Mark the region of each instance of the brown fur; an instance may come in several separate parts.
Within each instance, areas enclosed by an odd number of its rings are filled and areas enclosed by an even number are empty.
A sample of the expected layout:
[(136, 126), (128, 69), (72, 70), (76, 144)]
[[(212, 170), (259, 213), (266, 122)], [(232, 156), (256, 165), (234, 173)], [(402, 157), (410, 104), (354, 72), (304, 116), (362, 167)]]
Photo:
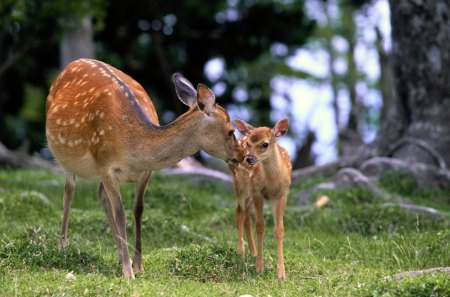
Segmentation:
[[(69, 64), (52, 85), (46, 104), (46, 134), (49, 147), (57, 160), (65, 170), (66, 182), (64, 197), (64, 213), (61, 231), (60, 248), (67, 245), (68, 216), (75, 187), (75, 176), (99, 180), (100, 184), (98, 194), (116, 242), (119, 258), (123, 265), (123, 276), (134, 277), (133, 268), (136, 273), (143, 270), (141, 251), (141, 221), (144, 193), (152, 171), (173, 165), (186, 156), (193, 154), (199, 150), (203, 150), (216, 157), (226, 160), (240, 160), (242, 156), (235, 137), (229, 135), (233, 128), (226, 110), (215, 103), (214, 95), (205, 85), (199, 85), (196, 91), (187, 80), (178, 75), (174, 77), (175, 85), (181, 101), (190, 106), (189, 110), (169, 125), (160, 128), (156, 110), (150, 98), (140, 84), (127, 75), (111, 66), (96, 60), (80, 59)], [(136, 238), (134, 263), (132, 268), (128, 253), (125, 216), (121, 201), (119, 185), (123, 181), (136, 182), (136, 202), (135, 206)]]
[[(246, 236), (251, 254), (256, 257), (256, 269), (259, 273), (264, 270), (263, 257), (263, 237), (265, 229), (265, 222), (263, 216), (263, 209), (264, 199), (272, 203), (278, 254), (278, 280), (284, 280), (286, 276), (284, 267), (283, 246), (284, 233), (283, 218), (288, 191), (291, 183), (292, 168), (290, 159), (286, 150), (276, 143), (276, 138), (284, 135), (287, 131), (287, 119), (277, 123), (273, 129), (265, 127), (255, 128), (240, 120), (234, 120), (238, 130), (244, 135), (238, 140), (244, 155), (244, 161), (234, 166), (229, 166), (232, 173), (238, 204), (236, 210), (236, 216), (238, 232), (238, 242), (237, 253), (245, 255), (243, 234), (245, 229)], [(256, 248), (253, 238), (251, 213), (253, 205), (255, 210), (258, 243)], [(245, 160), (249, 157), (255, 158), (256, 163), (252, 165)], [(262, 147), (265, 142), (269, 144), (267, 148)]]

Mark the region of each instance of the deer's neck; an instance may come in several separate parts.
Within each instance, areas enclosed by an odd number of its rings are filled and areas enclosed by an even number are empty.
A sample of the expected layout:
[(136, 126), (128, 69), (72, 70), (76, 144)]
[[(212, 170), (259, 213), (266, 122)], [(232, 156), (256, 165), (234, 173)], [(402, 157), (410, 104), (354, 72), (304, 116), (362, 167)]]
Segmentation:
[(264, 172), (264, 175), (269, 177), (273, 177), (276, 179), (277, 176), (280, 176), (282, 170), (283, 170), (282, 166), (282, 162), (278, 145), (275, 145), (275, 146), (271, 155), (263, 161), (262, 162), (262, 168)]
[(199, 138), (203, 119), (202, 113), (192, 109), (184, 114), (168, 125), (157, 129), (152, 128), (147, 126), (142, 128), (142, 139), (138, 139), (135, 148), (130, 148), (134, 151), (133, 153), (137, 158), (138, 166), (150, 170), (156, 170), (168, 167), (174, 165), (185, 157), (193, 154), (201, 149), (201, 143)]

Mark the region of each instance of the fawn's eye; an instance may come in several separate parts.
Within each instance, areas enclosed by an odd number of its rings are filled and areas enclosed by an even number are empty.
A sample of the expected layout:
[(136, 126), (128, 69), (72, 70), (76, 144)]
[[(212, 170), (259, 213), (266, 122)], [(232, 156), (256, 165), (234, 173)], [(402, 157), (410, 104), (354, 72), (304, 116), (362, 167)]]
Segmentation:
[(267, 148), (269, 145), (269, 143), (268, 142), (264, 142), (262, 145), (263, 148)]
[(234, 130), (230, 130), (228, 133), (229, 138), (230, 137), (234, 136)]

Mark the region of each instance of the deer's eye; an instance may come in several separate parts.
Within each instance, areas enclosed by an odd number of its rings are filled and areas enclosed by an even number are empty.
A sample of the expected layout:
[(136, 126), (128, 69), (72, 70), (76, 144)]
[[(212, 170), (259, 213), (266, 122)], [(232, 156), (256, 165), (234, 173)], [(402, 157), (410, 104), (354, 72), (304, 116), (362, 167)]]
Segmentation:
[(234, 136), (234, 130), (230, 130), (228, 133), (229, 138), (230, 137)]
[(267, 148), (269, 145), (269, 143), (268, 142), (264, 142), (262, 145), (263, 148)]

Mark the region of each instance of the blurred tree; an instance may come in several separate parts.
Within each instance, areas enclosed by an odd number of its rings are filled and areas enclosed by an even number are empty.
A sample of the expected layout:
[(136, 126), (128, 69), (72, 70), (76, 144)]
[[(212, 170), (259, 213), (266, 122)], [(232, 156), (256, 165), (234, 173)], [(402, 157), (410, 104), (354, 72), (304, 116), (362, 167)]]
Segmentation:
[(392, 51), (393, 70), (396, 95), (395, 106), (388, 115), (377, 140), (377, 147), (386, 149), (390, 156), (410, 162), (418, 162), (447, 167), (450, 163), (450, 127), (448, 123), (448, 110), (450, 110), (450, 4), (447, 0), (419, 1), (413, 2), (404, 0), (390, 0), (393, 42)]
[[(419, 178), (420, 183), (428, 185), (449, 188), (450, 172), (448, 168), (450, 161), (450, 127), (448, 123), (448, 111), (450, 107), (450, 38), (450, 3), (446, 0), (423, 1), (391, 0), (392, 45), (392, 64), (395, 92), (394, 100), (375, 142), (360, 148), (359, 152), (341, 164), (364, 168), (379, 172), (392, 168), (410, 170)], [(370, 158), (381, 156), (388, 158)]]
[(32, 150), (38, 150), (44, 141), (44, 113), (45, 99), (48, 89), (50, 76), (59, 68), (58, 49), (59, 42), (63, 33), (76, 28), (79, 19), (87, 15), (94, 17), (97, 21), (97, 26), (101, 26), (101, 21), (103, 13), (103, 0), (88, 0), (76, 1), (54, 0), (41, 1), (31, 0), (2, 0), (0, 6), (0, 141), (11, 147), (15, 147), (25, 140), (31, 140)]
[[(270, 54), (271, 45), (278, 43), (286, 47), (285, 57), (293, 53), (293, 49), (302, 45), (311, 33), (314, 24), (306, 17), (303, 8), (303, 0), (284, 1), (270, 0), (259, 1), (249, 0), (214, 0), (207, 3), (199, 0), (173, 1), (126, 1), (114, 0), (78, 1), (52, 0), (43, 1), (25, 0), (5, 0), (0, 3), (1, 44), (0, 53), (3, 62), (0, 67), (0, 140), (10, 146), (15, 146), (36, 131), (40, 131), (41, 142), (35, 142), (33, 148), (37, 149), (44, 140), (44, 114), (42, 109), (40, 122), (30, 125), (22, 109), (26, 100), (24, 90), (31, 85), (34, 96), (46, 94), (58, 66), (58, 45), (64, 33), (71, 29), (85, 16), (93, 17), (95, 30), (96, 57), (114, 65), (135, 78), (148, 90), (162, 116), (166, 110), (176, 111), (162, 117), (162, 122), (167, 122), (186, 109), (176, 98), (170, 78), (173, 72), (181, 72), (195, 84), (201, 82), (223, 86), (218, 102), (226, 105), (233, 102), (233, 91), (241, 87), (249, 94), (249, 104), (257, 111), (251, 120), (255, 125), (269, 124), (270, 104), (270, 80), (273, 75), (272, 71), (281, 59)], [(227, 70), (213, 82), (208, 82), (204, 69), (206, 63), (213, 58), (221, 58)], [(24, 133), (18, 135), (19, 130)]]
[(213, 58), (222, 58), (226, 71), (212, 83), (226, 87), (218, 100), (223, 104), (233, 103), (233, 90), (240, 88), (249, 94), (252, 99), (248, 102), (256, 112), (252, 124), (269, 124), (270, 98), (270, 80), (274, 74), (270, 72), (273, 58), (270, 54), (271, 46), (275, 43), (281, 43), (290, 48), (299, 47), (311, 33), (313, 25), (304, 14), (302, 0), (284, 2), (278, 1), (252, 1), (248, 0), (234, 1), (217, 0), (209, 1), (207, 5), (201, 0), (189, 0), (181, 2), (165, 1), (135, 1), (131, 3), (113, 0), (108, 9), (105, 30), (97, 36), (100, 46), (98, 53), (100, 59), (109, 61), (133, 76), (150, 90), (150, 95), (162, 109), (170, 109), (179, 114), (185, 109), (174, 95), (170, 77), (173, 72), (181, 72), (195, 84), (199, 82), (208, 82), (204, 69), (206, 63)]

